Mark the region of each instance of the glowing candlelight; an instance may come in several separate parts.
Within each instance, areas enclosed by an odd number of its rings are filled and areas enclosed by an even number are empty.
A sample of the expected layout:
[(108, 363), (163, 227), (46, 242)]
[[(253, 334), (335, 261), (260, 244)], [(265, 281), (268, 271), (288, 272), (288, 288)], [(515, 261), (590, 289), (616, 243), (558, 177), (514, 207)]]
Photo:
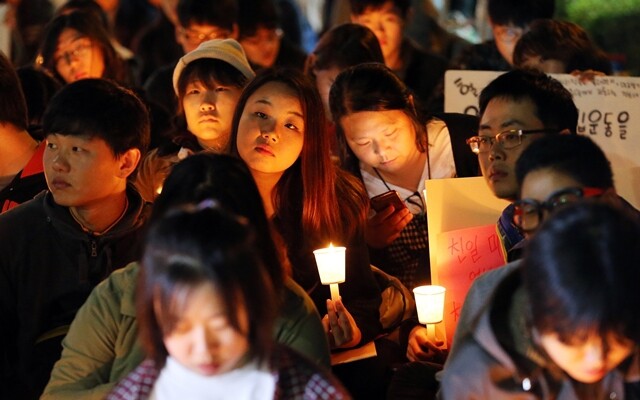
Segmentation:
[(339, 298), (339, 293), (338, 284), (345, 281), (345, 261), (346, 247), (333, 247), (331, 243), (327, 248), (318, 249), (313, 252), (316, 260), (321, 282), (324, 285), (329, 285), (333, 302)]
[(419, 322), (426, 325), (429, 340), (435, 343), (436, 339), (435, 324), (442, 322), (443, 318), (444, 306), (445, 288), (441, 286), (431, 285), (415, 287), (413, 290), (416, 302)]

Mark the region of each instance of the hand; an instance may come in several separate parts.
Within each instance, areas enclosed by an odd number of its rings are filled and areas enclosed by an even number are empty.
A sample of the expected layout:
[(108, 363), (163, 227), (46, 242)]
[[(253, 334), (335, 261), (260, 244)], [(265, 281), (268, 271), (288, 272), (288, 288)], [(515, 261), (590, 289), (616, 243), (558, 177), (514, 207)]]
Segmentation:
[(327, 299), (327, 309), (328, 313), (322, 319), (323, 326), (328, 339), (331, 349), (340, 348), (347, 348), (355, 346), (360, 342), (362, 337), (361, 332), (351, 315), (343, 304), (341, 298), (335, 301)]
[(434, 343), (430, 342), (428, 338), (426, 328), (422, 326), (417, 326), (410, 331), (406, 355), (409, 361), (429, 361), (443, 364), (447, 354), (446, 350), (438, 348), (443, 345), (444, 341), (437, 341)]
[(579, 70), (575, 70), (570, 73), (573, 76), (578, 78), (581, 83), (592, 82), (593, 82), (595, 77), (602, 76), (607, 76), (603, 72), (591, 70), (587, 70), (583, 71)]
[(396, 211), (392, 205), (377, 213), (367, 221), (365, 235), (367, 244), (372, 247), (377, 248), (382, 248), (387, 246), (400, 236), (401, 232), (405, 227), (413, 218), (413, 214), (406, 208)]

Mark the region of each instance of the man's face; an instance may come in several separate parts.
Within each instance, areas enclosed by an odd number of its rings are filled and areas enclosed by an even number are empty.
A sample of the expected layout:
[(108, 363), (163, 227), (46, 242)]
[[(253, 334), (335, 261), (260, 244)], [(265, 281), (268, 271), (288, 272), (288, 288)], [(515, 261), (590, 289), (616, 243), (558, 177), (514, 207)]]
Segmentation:
[(385, 62), (390, 68), (394, 66), (390, 65), (390, 58), (395, 58), (399, 54), (403, 37), (404, 20), (398, 9), (394, 5), (392, 1), (387, 1), (381, 6), (376, 8), (372, 7), (367, 7), (363, 13), (358, 15), (352, 14), (351, 19), (352, 22), (365, 26), (373, 31), (379, 41)]
[(524, 33), (524, 29), (518, 26), (512, 24), (504, 25), (492, 25), (492, 30), (496, 45), (503, 58), (511, 65), (513, 65), (513, 53), (517, 42)]
[[(513, 148), (505, 149), (501, 143), (495, 142), (489, 151), (478, 154), (481, 171), (489, 187), (498, 198), (509, 200), (516, 200), (519, 190), (515, 174), (515, 165), (519, 156), (532, 141), (539, 138), (541, 134), (530, 134), (521, 136), (521, 144)], [(529, 98), (518, 101), (502, 98), (495, 98), (490, 100), (480, 121), (479, 135), (493, 137), (502, 132), (513, 129), (533, 130), (545, 128), (542, 121), (536, 115), (536, 106)]]
[(49, 134), (47, 138), (47, 146), (44, 153), (43, 160), (46, 181), (56, 203), (66, 207), (86, 208), (108, 204), (114, 197), (122, 194), (126, 187), (126, 178), (132, 172), (125, 168), (124, 164), (128, 160), (126, 155), (116, 158), (112, 150), (103, 139), (95, 137), (90, 139), (76, 136), (65, 136), (57, 134)]
[(236, 33), (215, 25), (192, 23), (185, 27), (177, 26), (176, 29), (176, 40), (182, 47), (185, 54), (194, 50), (203, 42), (208, 40), (217, 39), (235, 38)]

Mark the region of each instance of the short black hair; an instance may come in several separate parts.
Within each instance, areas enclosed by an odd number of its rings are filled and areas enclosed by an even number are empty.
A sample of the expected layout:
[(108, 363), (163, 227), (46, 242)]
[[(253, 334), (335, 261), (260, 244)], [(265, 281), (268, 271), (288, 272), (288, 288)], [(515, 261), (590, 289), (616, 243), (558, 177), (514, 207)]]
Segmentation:
[(507, 25), (512, 24), (523, 28), (527, 26), (535, 19), (552, 18), (555, 11), (555, 0), (488, 0), (488, 14), (491, 21), (494, 25)]
[(542, 72), (528, 69), (515, 69), (499, 76), (488, 84), (481, 92), (479, 99), (480, 118), (484, 113), (489, 102), (495, 98), (519, 102), (528, 99), (534, 103), (536, 110), (536, 117), (541, 120), (545, 128), (562, 130), (567, 129), (572, 133), (576, 133), (579, 114), (571, 93), (557, 80)]
[[(136, 308), (140, 329), (141, 342), (147, 353), (161, 369), (169, 354), (162, 339), (173, 332), (194, 290), (204, 284), (211, 284), (219, 298), (230, 325), (245, 336), (249, 344), (248, 354), (252, 360), (264, 361), (268, 359), (273, 342), (272, 329), (276, 314), (277, 297), (260, 256), (257, 236), (246, 221), (218, 207), (191, 205), (174, 210), (153, 223), (147, 236), (141, 269), (137, 284)], [(238, 305), (244, 306), (248, 320), (248, 326), (246, 332), (241, 324)]]
[(137, 148), (144, 154), (148, 146), (150, 138), (150, 124), (147, 108), (133, 92), (120, 86), (114, 82), (102, 79), (83, 79), (64, 86), (51, 100), (43, 117), (43, 130), (45, 137), (51, 134), (57, 134), (65, 136), (77, 136), (90, 138), (97, 137), (105, 141), (117, 158), (131, 148)]
[(602, 202), (585, 201), (569, 205), (559, 210), (546, 220), (530, 241), (525, 251), (522, 267), (524, 284), (531, 306), (531, 323), (541, 333), (556, 333), (561, 341), (569, 343), (593, 333), (598, 334), (604, 341), (611, 332), (619, 338), (629, 339), (637, 343), (640, 339), (640, 308), (634, 305), (640, 304), (640, 291), (637, 287), (640, 277), (638, 265), (638, 253), (640, 249), (640, 226), (637, 218), (633, 218), (627, 211)]
[(612, 73), (612, 66), (605, 53), (592, 42), (585, 30), (575, 23), (550, 19), (541, 19), (530, 22), (529, 30), (522, 35), (515, 46), (513, 55), (514, 65), (519, 66), (529, 57), (534, 57), (538, 56), (545, 60), (551, 59), (558, 60), (565, 64), (565, 74), (575, 70), (587, 70), (591, 69), (602, 72), (608, 75)]
[(28, 118), (26, 101), (15, 68), (7, 57), (0, 51), (0, 122), (5, 123), (9, 123), (22, 130), (26, 130), (28, 125)]
[(196, 24), (211, 25), (232, 31), (234, 26), (238, 21), (238, 7), (235, 0), (217, 0), (213, 1), (193, 0), (179, 0), (177, 6), (177, 13), (178, 19), (182, 27), (187, 27), (192, 24)]
[(323, 34), (320, 38), (314, 50), (308, 59), (306, 69), (307, 74), (314, 76), (313, 70), (326, 70), (335, 67), (343, 69), (363, 63), (372, 62), (378, 62), (384, 64), (384, 57), (378, 40), (372, 30), (360, 24), (346, 23), (335, 27)]
[[(31, 65), (27, 65), (18, 68), (16, 71), (18, 75), (26, 101), (29, 127), (29, 132), (33, 135), (40, 134), (42, 118), (49, 101), (62, 86), (50, 73), (43, 69), (35, 67)], [(43, 139), (39, 136), (38, 139)]]
[(274, 0), (239, 0), (239, 17), (238, 21), (239, 35), (241, 39), (253, 36), (257, 33), (258, 29), (262, 28), (271, 30), (276, 29), (280, 26), (280, 18), (279, 11)]
[(532, 142), (522, 153), (516, 163), (516, 175), (519, 187), (522, 187), (523, 180), (530, 172), (543, 169), (550, 169), (561, 173), (570, 177), (586, 187), (608, 189), (614, 187), (613, 174), (610, 163), (603, 151), (590, 137), (581, 135), (546, 135), (541, 138)]
[(367, 8), (371, 7), (375, 9), (381, 8), (386, 2), (391, 2), (395, 8), (397, 8), (403, 18), (407, 18), (409, 10), (411, 6), (411, 0), (349, 0), (350, 5), (351, 13), (355, 15), (360, 15), (364, 13)]

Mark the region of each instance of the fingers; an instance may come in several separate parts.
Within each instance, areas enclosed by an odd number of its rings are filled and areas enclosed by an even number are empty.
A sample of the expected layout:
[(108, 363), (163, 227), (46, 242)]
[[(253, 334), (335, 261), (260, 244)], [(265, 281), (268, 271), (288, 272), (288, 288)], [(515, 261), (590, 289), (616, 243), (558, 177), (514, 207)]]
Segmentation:
[(352, 347), (359, 343), (361, 338), (361, 333), (353, 318), (346, 308), (343, 304), (341, 299), (335, 301), (327, 300), (327, 314), (323, 320), (323, 325), (326, 318), (326, 323), (325, 332), (328, 329), (330, 340), (333, 348), (338, 347)]
[(445, 343), (441, 340), (431, 342), (428, 338), (425, 327), (420, 326), (416, 327), (410, 332), (406, 356), (411, 361), (433, 361), (431, 360), (442, 358), (443, 351), (440, 347)]
[[(381, 248), (390, 244), (399, 237), (405, 227), (413, 218), (413, 214), (406, 208), (393, 213), (393, 207), (389, 207), (373, 217), (368, 221), (366, 229), (366, 239), (368, 244), (375, 248)], [(389, 215), (388, 211), (392, 211)]]

